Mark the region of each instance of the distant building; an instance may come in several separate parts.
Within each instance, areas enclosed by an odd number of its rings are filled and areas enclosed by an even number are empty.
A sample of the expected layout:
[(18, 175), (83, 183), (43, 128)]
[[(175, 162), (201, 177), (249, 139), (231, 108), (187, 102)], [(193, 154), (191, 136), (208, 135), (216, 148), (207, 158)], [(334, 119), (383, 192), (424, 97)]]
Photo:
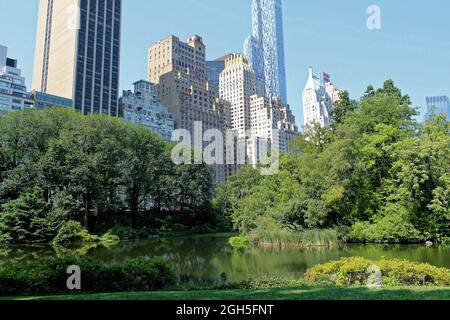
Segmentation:
[[(280, 97), (283, 103), (287, 103), (286, 77), (285, 64), (284, 37), (283, 23), (282, 4), (281, 0), (252, 0), (252, 35), (247, 38), (244, 44), (244, 52), (248, 58), (254, 70), (258, 84), (258, 94), (266, 96), (270, 98), (275, 97)], [(264, 92), (260, 92), (261, 86)]]
[(40, 110), (42, 110), (46, 108), (55, 107), (59, 107), (72, 108), (73, 106), (73, 101), (70, 99), (65, 98), (44, 93), (36, 91), (32, 91), (32, 98), (34, 102), (34, 107)]
[(250, 97), (251, 131), (251, 137), (261, 138), (272, 143), (272, 142), (277, 141), (279, 145), (279, 152), (286, 153), (290, 151), (289, 142), (294, 139), (298, 132), (298, 128), (295, 124), (295, 118), (289, 106), (283, 103), (279, 97), (268, 98), (255, 95)]
[[(185, 43), (175, 36), (170, 36), (154, 44), (148, 51), (148, 80), (155, 84), (155, 92), (158, 99), (174, 115), (175, 129), (185, 129), (194, 137), (195, 124), (200, 121), (203, 134), (210, 129), (218, 129), (224, 136), (230, 120), (230, 104), (217, 97), (217, 91), (212, 88), (207, 79), (206, 64), (206, 47), (201, 37), (193, 34)], [(225, 165), (216, 165), (216, 179), (220, 184), (226, 180)], [(204, 143), (205, 148), (208, 143)]]
[(25, 83), (25, 78), (21, 76), (21, 70), (17, 68), (17, 60), (8, 57), (8, 48), (0, 45), (0, 116), (6, 115), (10, 112), (33, 108), (33, 102), (31, 94), (27, 90)]
[(312, 67), (310, 67), (307, 83), (304, 89), (302, 98), (303, 102), (304, 128), (306, 130), (313, 125), (317, 124), (324, 127), (330, 124), (330, 112), (333, 108), (333, 104), (337, 102), (340, 98), (340, 94), (342, 91), (337, 88), (331, 81), (329, 75), (325, 73), (314, 76)]
[(117, 116), (118, 112), (119, 78), (122, 4), (122, 0), (40, 0), (36, 41), (33, 83), (32, 89), (41, 92), (73, 100), (74, 108), (84, 114), (102, 114)]
[(207, 79), (210, 85), (211, 89), (215, 90), (218, 94), (219, 92), (220, 80), (220, 75), (223, 70), (224, 70), (225, 66), (225, 61), (230, 55), (231, 54), (217, 58), (216, 60), (210, 61), (206, 61), (206, 65)]
[(436, 116), (442, 114), (446, 114), (447, 120), (450, 121), (450, 101), (448, 96), (434, 96), (430, 97), (426, 97), (426, 101), (427, 109), (426, 118), (428, 119), (431, 117)]
[(168, 109), (159, 102), (154, 94), (153, 89), (154, 85), (147, 81), (141, 80), (134, 83), (134, 91), (123, 91), (123, 95), (120, 99), (119, 108), (123, 114), (123, 118), (127, 121), (145, 127), (165, 140), (170, 142), (174, 128), (174, 119), (173, 114), (169, 113)]
[(256, 82), (255, 73), (248, 61), (245, 55), (238, 54), (236, 55), (230, 55), (225, 62), (225, 67), (220, 76), (220, 98), (221, 98), (231, 103), (231, 128), (236, 131), (240, 137), (245, 137), (247, 131), (251, 129), (251, 116), (250, 97), (256, 94)]
[[(279, 152), (289, 152), (288, 144), (298, 133), (298, 128), (295, 124), (295, 119), (289, 106), (283, 103), (280, 97), (274, 97), (270, 98), (258, 95), (257, 88), (258, 82), (254, 71), (247, 59), (245, 55), (239, 54), (229, 56), (225, 63), (225, 68), (220, 77), (220, 97), (231, 103), (231, 128), (236, 132), (239, 139), (245, 142), (246, 148), (246, 164), (256, 165), (261, 162), (260, 155), (263, 154), (261, 147), (264, 146), (271, 148), (276, 141), (279, 145)], [(236, 169), (240, 169), (238, 165)]]

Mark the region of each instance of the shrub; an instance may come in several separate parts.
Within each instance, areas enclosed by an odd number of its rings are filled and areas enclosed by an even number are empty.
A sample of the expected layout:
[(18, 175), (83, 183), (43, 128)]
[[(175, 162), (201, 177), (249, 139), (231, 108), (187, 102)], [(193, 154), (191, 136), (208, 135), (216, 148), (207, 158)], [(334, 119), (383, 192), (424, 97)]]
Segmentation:
[(233, 237), (229, 239), (229, 243), (233, 248), (240, 249), (245, 249), (249, 247), (250, 243), (250, 241), (248, 237)]
[(419, 232), (409, 220), (408, 213), (404, 207), (398, 204), (393, 203), (389, 203), (383, 209), (379, 216), (373, 224), (366, 222), (357, 222), (352, 227), (349, 234), (349, 240), (355, 242), (378, 243), (416, 243), (422, 240)]
[(258, 277), (250, 280), (241, 282), (238, 287), (239, 289), (246, 290), (272, 289), (285, 288), (290, 288), (304, 286), (305, 284), (302, 279), (289, 279), (285, 277), (279, 277), (277, 276), (273, 277), (265, 276), (261, 276), (263, 277)]
[(65, 294), (74, 293), (66, 289), (67, 273), (67, 266), (76, 265), (81, 268), (81, 284), (83, 293), (100, 292), (118, 292), (137, 291), (160, 290), (175, 283), (175, 273), (162, 258), (147, 260), (142, 258), (126, 260), (122, 262), (113, 262), (108, 264), (101, 261), (86, 257), (79, 258), (75, 257), (65, 257), (61, 258), (50, 258), (26, 264), (20, 263), (7, 264), (0, 267), (0, 295), (16, 295)]
[(139, 239), (139, 237), (138, 233), (134, 228), (127, 226), (120, 225), (116, 225), (107, 232), (109, 234), (117, 236), (122, 240), (135, 240)]
[(185, 225), (178, 223), (173, 224), (171, 227), (168, 228), (172, 231), (175, 232), (185, 232), (187, 230), (186, 226), (183, 226)]
[(108, 232), (101, 236), (99, 239), (101, 242), (114, 243), (120, 242), (120, 237), (114, 234), (109, 231)]
[(89, 234), (87, 230), (83, 228), (81, 224), (78, 222), (70, 220), (64, 223), (63, 224), (60, 229), (53, 241), (57, 244), (82, 243), (89, 239)]
[(194, 234), (205, 234), (212, 233), (215, 231), (211, 225), (209, 224), (203, 224), (205, 225), (194, 226), (191, 231)]
[(430, 264), (417, 263), (401, 260), (389, 260), (373, 261), (358, 257), (344, 258), (339, 260), (315, 266), (307, 270), (305, 274), (305, 279), (309, 284), (318, 285), (364, 285), (368, 282), (369, 276), (369, 267), (373, 266), (380, 267), (383, 285), (390, 286), (399, 286), (403, 285), (410, 286), (450, 286), (450, 270), (445, 268), (440, 268), (429, 265)]

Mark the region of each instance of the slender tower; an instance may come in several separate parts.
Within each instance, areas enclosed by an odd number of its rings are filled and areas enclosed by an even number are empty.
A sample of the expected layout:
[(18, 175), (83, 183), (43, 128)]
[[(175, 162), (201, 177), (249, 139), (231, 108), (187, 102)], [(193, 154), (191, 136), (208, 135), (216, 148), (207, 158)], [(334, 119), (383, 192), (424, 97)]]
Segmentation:
[(121, 0), (40, 0), (33, 80), (33, 90), (38, 91), (74, 100), (74, 108), (84, 114), (97, 113), (118, 116), (118, 106), (121, 27), (121, 17), (122, 5)]
[(248, 58), (254, 70), (258, 82), (262, 82), (263, 92), (267, 97), (280, 97), (284, 103), (287, 103), (286, 77), (285, 66), (284, 39), (282, 8), (281, 0), (252, 0), (252, 26), (253, 34), (245, 40), (244, 51)]

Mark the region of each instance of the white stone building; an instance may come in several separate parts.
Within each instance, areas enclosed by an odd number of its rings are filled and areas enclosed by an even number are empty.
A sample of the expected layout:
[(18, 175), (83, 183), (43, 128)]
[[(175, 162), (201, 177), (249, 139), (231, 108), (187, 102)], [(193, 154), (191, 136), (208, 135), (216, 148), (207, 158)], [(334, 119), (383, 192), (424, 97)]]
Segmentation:
[(147, 81), (141, 80), (134, 83), (134, 91), (124, 91), (119, 103), (119, 110), (125, 120), (132, 123), (143, 126), (158, 135), (166, 141), (170, 141), (174, 130), (174, 118), (167, 108), (158, 101), (153, 91), (154, 85)]
[(32, 108), (34, 104), (31, 93), (27, 92), (27, 89), (25, 85), (25, 78), (21, 76), (21, 70), (17, 68), (17, 60), (8, 57), (8, 48), (0, 45), (0, 116), (6, 115), (10, 112)]
[(306, 130), (315, 124), (319, 124), (322, 128), (326, 126), (330, 123), (330, 112), (333, 108), (333, 104), (338, 101), (341, 91), (330, 81), (329, 76), (325, 77), (320, 73), (318, 77), (314, 76), (312, 67), (310, 67), (307, 83), (303, 92), (303, 103), (304, 125), (305, 130)]

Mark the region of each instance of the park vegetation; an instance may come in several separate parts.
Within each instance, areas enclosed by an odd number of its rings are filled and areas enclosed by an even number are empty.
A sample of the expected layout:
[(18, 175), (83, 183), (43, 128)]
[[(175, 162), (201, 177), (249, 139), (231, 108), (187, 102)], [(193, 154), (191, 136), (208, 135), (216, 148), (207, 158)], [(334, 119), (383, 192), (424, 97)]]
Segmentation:
[(258, 168), (246, 167), (217, 189), (214, 183), (213, 167), (206, 165), (176, 165), (171, 160), (172, 144), (165, 142), (145, 128), (136, 126), (119, 119), (97, 115), (84, 116), (72, 110), (55, 108), (15, 112), (0, 119), (0, 243), (35, 243), (110, 242), (140, 239), (162, 234), (204, 233), (234, 229), (254, 243), (270, 247), (334, 245), (341, 241), (353, 242), (388, 243), (447, 242), (450, 234), (450, 124), (443, 115), (431, 118), (422, 125), (416, 121), (417, 112), (411, 105), (411, 101), (389, 80), (379, 89), (369, 88), (359, 100), (351, 100), (345, 91), (332, 111), (332, 122), (324, 128), (313, 126), (291, 142), (291, 153), (281, 155), (279, 173), (262, 177)]
[(417, 263), (401, 260), (389, 260), (373, 261), (358, 257), (351, 257), (338, 260), (315, 266), (307, 270), (305, 277), (305, 282), (311, 285), (366, 286), (367, 284), (383, 286), (434, 286), (443, 287), (450, 286), (450, 270), (446, 268), (440, 268), (422, 263)]
[(162, 258), (147, 259), (141, 258), (129, 259), (122, 261), (104, 262), (95, 258), (66, 256), (59, 258), (47, 258), (36, 261), (23, 263), (11, 263), (4, 265), (0, 265), (0, 296), (17, 295), (25, 296), (29, 295), (52, 294), (74, 294), (67, 288), (66, 283), (68, 278), (67, 267), (73, 265), (78, 266), (82, 272), (82, 290), (87, 293), (104, 292), (156, 291), (173, 286), (177, 282), (175, 273)]
[(221, 222), (211, 203), (214, 187), (214, 176), (211, 167), (206, 165), (174, 165), (170, 157), (171, 146), (146, 129), (128, 123), (120, 119), (96, 115), (84, 116), (72, 110), (53, 108), (41, 111), (35, 110), (16, 112), (0, 119), (0, 243), (44, 243), (52, 241), (59, 244), (77, 242), (114, 241), (120, 239), (144, 238), (161, 231), (166, 232), (213, 231)]
[(341, 241), (371, 243), (422, 243), (426, 241), (447, 242), (450, 235), (450, 124), (443, 115), (432, 118), (421, 124), (414, 120), (417, 114), (408, 96), (402, 94), (392, 81), (386, 81), (380, 90), (369, 87), (362, 98), (357, 101), (351, 100), (346, 92), (341, 95), (341, 99), (332, 112), (332, 123), (324, 128), (313, 126), (291, 143), (291, 153), (281, 155), (279, 173), (272, 176), (261, 176), (256, 168), (246, 167), (228, 181), (218, 192), (217, 205), (225, 215), (231, 219), (235, 228), (255, 242), (278, 247), (288, 246), (327, 245), (335, 243), (338, 237)]

